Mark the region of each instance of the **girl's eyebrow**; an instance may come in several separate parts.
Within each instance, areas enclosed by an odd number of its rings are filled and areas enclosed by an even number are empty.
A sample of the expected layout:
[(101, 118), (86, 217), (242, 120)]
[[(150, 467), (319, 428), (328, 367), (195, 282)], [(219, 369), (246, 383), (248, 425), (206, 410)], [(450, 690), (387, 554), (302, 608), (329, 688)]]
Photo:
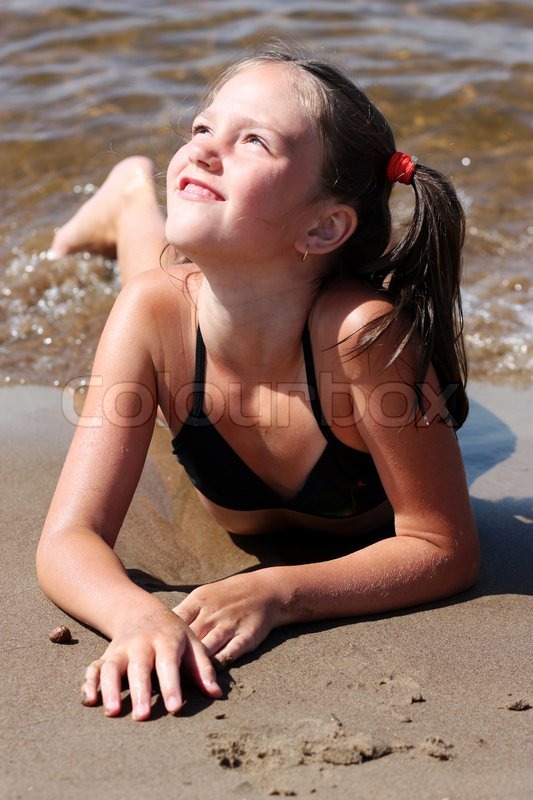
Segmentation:
[[(297, 136), (288, 134), (266, 120), (263, 120), (251, 117), (243, 116), (238, 116), (235, 120), (238, 126), (248, 128), (258, 128), (272, 132), (274, 134), (280, 139), (289, 144), (295, 144)], [(212, 121), (213, 115), (209, 113), (210, 109), (206, 108), (205, 110), (200, 111), (197, 117), (208, 122)]]
[(248, 117), (240, 117), (237, 121), (242, 127), (259, 128), (271, 131), (277, 135), (281, 138), (287, 138), (287, 135), (281, 131), (275, 126), (265, 120), (265, 121), (256, 118)]

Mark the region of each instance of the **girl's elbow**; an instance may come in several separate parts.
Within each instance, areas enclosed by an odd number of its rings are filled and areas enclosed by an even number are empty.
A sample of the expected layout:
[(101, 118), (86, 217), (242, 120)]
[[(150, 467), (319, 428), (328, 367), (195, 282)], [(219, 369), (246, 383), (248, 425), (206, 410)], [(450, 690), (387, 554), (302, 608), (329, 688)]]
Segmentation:
[(50, 582), (50, 571), (44, 548), (41, 542), (39, 542), (36, 553), (35, 560), (35, 565), (37, 582), (40, 588), (46, 596), (49, 596), (48, 586)]
[(460, 545), (455, 548), (453, 556), (450, 560), (450, 575), (451, 581), (454, 586), (454, 593), (465, 591), (471, 588), (476, 582), (478, 578), (480, 567), (480, 549), (479, 540), (475, 529), (468, 537), (467, 541), (462, 538)]
[(465, 583), (464, 590), (471, 588), (477, 581), (480, 569), (480, 552), (479, 543), (476, 544), (475, 552), (471, 554), (467, 562), (467, 569), (465, 579)]
[(466, 591), (471, 588), (476, 584), (479, 575), (480, 563), (479, 556), (473, 560), (469, 560), (467, 564), (466, 563), (460, 573), (456, 591), (459, 592)]
[(35, 557), (35, 562), (36, 576), (39, 587), (47, 597), (51, 597), (53, 593), (53, 589), (55, 582), (55, 566), (58, 562), (59, 555), (55, 550), (52, 537), (47, 536), (44, 530), (37, 546)]

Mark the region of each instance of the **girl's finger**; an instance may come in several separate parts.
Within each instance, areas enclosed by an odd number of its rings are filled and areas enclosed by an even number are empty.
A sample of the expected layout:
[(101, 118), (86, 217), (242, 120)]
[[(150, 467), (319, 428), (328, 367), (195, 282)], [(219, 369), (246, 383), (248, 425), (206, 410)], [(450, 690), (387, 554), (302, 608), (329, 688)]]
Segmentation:
[(96, 660), (89, 665), (86, 670), (84, 683), (82, 685), (82, 700), (85, 705), (95, 705), (98, 701), (98, 690), (100, 682), (100, 676), (101, 660)]
[(145, 720), (150, 716), (151, 708), (152, 689), (151, 682), (151, 664), (147, 662), (144, 658), (139, 658), (130, 660), (127, 671), (131, 702), (132, 704), (132, 718), (139, 721)]
[(255, 648), (256, 644), (251, 637), (248, 637), (241, 633), (237, 632), (230, 640), (213, 655), (213, 660), (222, 668), (226, 667), (244, 654), (249, 652)]
[(174, 651), (157, 652), (155, 666), (158, 678), (161, 693), (165, 707), (169, 713), (175, 714), (183, 707), (183, 701), (180, 683), (180, 656)]
[(119, 663), (112, 659), (103, 661), (100, 671), (100, 689), (105, 712), (107, 716), (115, 716), (120, 712), (121, 704), (121, 685), (122, 679), (125, 669), (120, 667)]
[(172, 609), (174, 613), (188, 625), (190, 625), (198, 616), (201, 610), (201, 606), (195, 602), (191, 602), (189, 598), (185, 598), (181, 603)]
[(220, 625), (211, 629), (203, 636), (195, 630), (195, 632), (205, 648), (209, 656), (213, 656), (221, 650), (226, 645), (227, 645), (236, 634), (235, 629), (224, 628)]
[(222, 695), (222, 690), (217, 681), (215, 669), (202, 643), (195, 638), (191, 638), (184, 654), (183, 661), (184, 664), (196, 683), (205, 693), (214, 698), (220, 698)]

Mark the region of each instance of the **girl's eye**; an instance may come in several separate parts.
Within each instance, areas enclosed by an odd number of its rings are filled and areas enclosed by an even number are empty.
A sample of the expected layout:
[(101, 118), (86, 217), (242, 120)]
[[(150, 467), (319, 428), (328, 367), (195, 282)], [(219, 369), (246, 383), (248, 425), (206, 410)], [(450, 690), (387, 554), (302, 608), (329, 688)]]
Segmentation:
[(192, 134), (193, 136), (198, 135), (209, 133), (209, 129), (206, 125), (199, 123), (198, 124), (194, 124), (192, 128)]
[(255, 134), (248, 134), (246, 137), (245, 141), (264, 148), (266, 149), (266, 144), (262, 138)]

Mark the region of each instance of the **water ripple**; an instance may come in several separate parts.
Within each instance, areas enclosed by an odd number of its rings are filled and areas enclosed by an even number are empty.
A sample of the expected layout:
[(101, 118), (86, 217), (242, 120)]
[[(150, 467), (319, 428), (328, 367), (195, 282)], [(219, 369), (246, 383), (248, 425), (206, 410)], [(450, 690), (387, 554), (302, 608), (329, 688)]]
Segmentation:
[[(177, 142), (176, 129), (187, 123), (205, 84), (218, 69), (269, 36), (289, 37), (337, 60), (374, 96), (394, 124), (399, 147), (415, 152), (421, 160), (452, 175), (467, 209), (469, 222), (464, 288), (467, 343), (474, 376), (530, 380), (532, 372), (530, 254), (533, 243), (533, 203), (530, 190), (533, 77), (532, 65), (533, 43), (529, 2), (434, 0), (410, 2), (347, 0), (190, 0), (130, 0), (101, 0), (97, 5), (75, 0), (4, 0), (0, 13), (0, 161), (3, 213), (0, 222), (0, 380), (60, 381), (88, 371), (96, 341), (118, 287), (114, 265), (82, 256), (51, 265), (45, 257), (53, 228), (70, 215), (80, 202), (79, 182), (99, 183), (118, 158), (140, 151), (154, 158), (162, 174)], [(398, 194), (396, 204), (401, 212), (406, 194)]]

